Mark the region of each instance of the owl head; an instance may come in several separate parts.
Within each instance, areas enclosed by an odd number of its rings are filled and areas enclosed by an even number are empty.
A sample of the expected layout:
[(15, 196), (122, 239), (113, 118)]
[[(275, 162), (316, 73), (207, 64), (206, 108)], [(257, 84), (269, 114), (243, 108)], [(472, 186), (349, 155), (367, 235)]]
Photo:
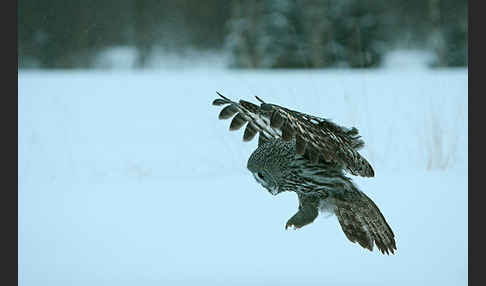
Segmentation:
[(272, 195), (276, 195), (285, 190), (286, 177), (290, 174), (290, 163), (295, 156), (295, 142), (287, 142), (280, 140), (272, 140), (259, 146), (251, 155), (247, 163), (247, 167), (254, 177), (256, 181), (269, 191)]

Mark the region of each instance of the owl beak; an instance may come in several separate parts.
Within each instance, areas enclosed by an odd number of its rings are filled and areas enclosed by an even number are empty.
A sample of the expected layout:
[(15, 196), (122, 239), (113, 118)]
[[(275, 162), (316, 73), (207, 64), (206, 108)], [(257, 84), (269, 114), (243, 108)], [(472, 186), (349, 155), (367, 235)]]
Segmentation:
[(279, 193), (278, 189), (279, 190), (278, 186), (273, 187), (268, 185), (265, 181), (261, 179), (254, 173), (253, 174), (253, 175), (256, 181), (260, 184), (266, 189), (274, 196), (278, 194)]
[(278, 194), (278, 187), (277, 186), (269, 190), (271, 194), (275, 196), (276, 195)]

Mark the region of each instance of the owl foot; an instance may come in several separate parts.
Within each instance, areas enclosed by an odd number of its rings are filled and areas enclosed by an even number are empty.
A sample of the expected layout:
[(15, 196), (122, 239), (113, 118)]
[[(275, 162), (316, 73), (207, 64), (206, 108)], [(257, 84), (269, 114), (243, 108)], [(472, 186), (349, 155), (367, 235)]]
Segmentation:
[(299, 229), (306, 225), (311, 223), (314, 221), (318, 214), (317, 208), (311, 205), (303, 204), (303, 205), (299, 207), (299, 211), (287, 221), (285, 229), (289, 227), (293, 227), (295, 229)]

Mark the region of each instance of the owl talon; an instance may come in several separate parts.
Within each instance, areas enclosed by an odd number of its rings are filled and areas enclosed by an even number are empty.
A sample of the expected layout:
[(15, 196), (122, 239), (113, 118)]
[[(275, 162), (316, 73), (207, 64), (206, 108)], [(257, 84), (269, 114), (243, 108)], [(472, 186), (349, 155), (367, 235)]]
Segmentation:
[(296, 230), (300, 228), (298, 227), (292, 223), (288, 222), (285, 227), (286, 231), (290, 226), (290, 228)]

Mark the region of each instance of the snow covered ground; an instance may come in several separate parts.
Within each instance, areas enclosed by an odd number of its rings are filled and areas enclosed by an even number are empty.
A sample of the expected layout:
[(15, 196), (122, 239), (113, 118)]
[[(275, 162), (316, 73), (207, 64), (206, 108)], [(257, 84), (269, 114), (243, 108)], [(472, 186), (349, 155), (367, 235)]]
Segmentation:
[[(403, 69), (364, 71), (333, 70), (317, 71), (243, 71), (201, 70), (64, 72), (19, 71), (18, 81), (19, 119), (19, 285), (466, 285), (468, 280), (467, 203), (468, 74), (466, 69), (432, 71)], [(377, 203), (396, 235), (398, 251), (394, 256), (385, 256), (376, 250), (370, 252), (347, 240), (334, 216), (327, 218), (319, 217), (314, 223), (299, 230), (284, 230), (285, 223), (297, 210), (296, 194), (286, 193), (273, 197), (260, 187), (246, 169), (247, 158), (258, 142), (242, 143), (242, 131), (228, 132), (229, 121), (217, 120), (219, 109), (211, 105), (216, 89), (230, 98), (252, 100), (255, 94), (267, 101), (334, 120), (338, 124), (357, 127), (367, 144), (362, 153), (375, 168), (376, 178), (353, 178), (360, 188)]]

